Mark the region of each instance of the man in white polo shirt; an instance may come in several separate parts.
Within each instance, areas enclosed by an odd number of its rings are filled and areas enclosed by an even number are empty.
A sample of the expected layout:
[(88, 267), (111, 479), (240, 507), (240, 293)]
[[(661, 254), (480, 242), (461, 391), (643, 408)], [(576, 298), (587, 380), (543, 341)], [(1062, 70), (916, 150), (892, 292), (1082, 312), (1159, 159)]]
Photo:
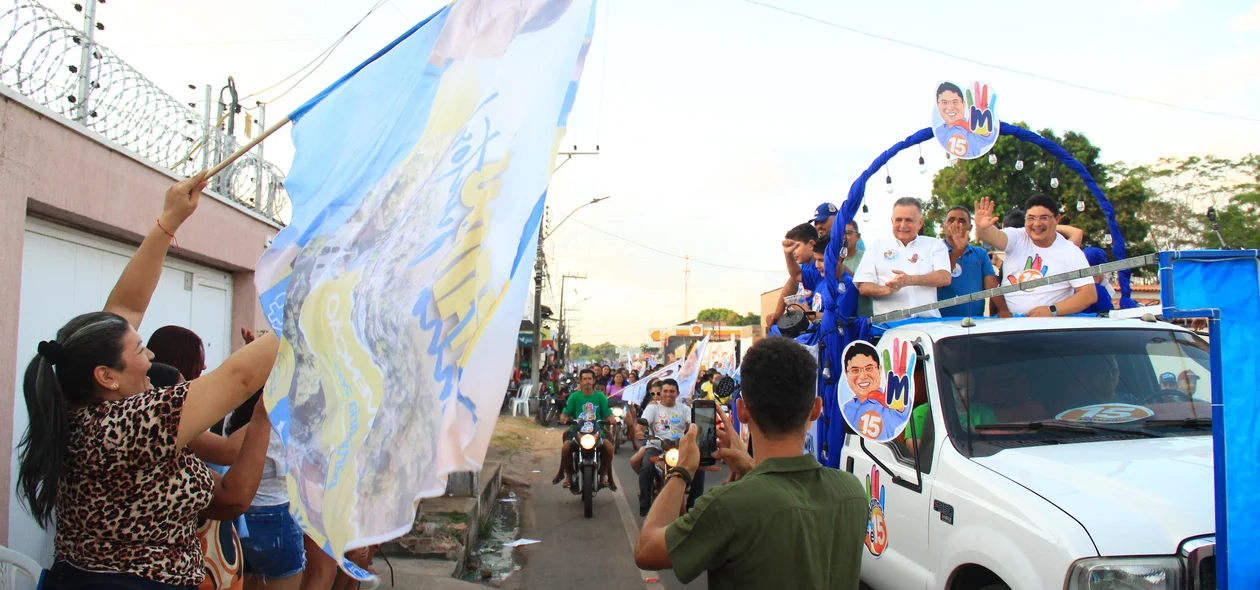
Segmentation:
[[(872, 298), (874, 315), (935, 303), (937, 299), (937, 288), (952, 283), (948, 250), (943, 240), (919, 235), (924, 223), (920, 201), (910, 197), (903, 197), (894, 203), (892, 215), (893, 237), (877, 239), (868, 245), (866, 253), (858, 267), (853, 280), (862, 295)], [(933, 310), (917, 315), (921, 317), (940, 317), (939, 311)]]
[[(1003, 285), (1015, 284), (1089, 267), (1088, 262), (1082, 250), (1057, 233), (1060, 212), (1058, 200), (1045, 195), (1033, 195), (1025, 204), (1025, 224), (1023, 228), (997, 229), (993, 201), (986, 196), (978, 203), (974, 218), (978, 236), (981, 241), (1005, 252), (1000, 279)], [(1069, 281), (1006, 294), (1005, 300), (1010, 313), (1036, 317), (1049, 317), (1079, 313), (1095, 303), (1097, 296), (1091, 276)]]

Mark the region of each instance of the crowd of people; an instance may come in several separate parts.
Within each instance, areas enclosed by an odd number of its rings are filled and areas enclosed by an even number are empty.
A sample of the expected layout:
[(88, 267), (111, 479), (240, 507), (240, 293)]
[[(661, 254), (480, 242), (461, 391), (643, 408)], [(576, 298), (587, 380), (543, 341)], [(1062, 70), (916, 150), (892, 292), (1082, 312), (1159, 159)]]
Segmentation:
[[(56, 526), (54, 562), (40, 585), (44, 589), (160, 590), (268, 588), (322, 590), (358, 587), (322, 549), (305, 536), (289, 512), (284, 450), (260, 398), (280, 346), (274, 332), (257, 338), (248, 330), (241, 330), (246, 345), (207, 373), (204, 344), (195, 332), (175, 325), (158, 328), (145, 343), (137, 331), (156, 291), (169, 245), (183, 223), (195, 212), (205, 183), (203, 172), (168, 189), (161, 215), (123, 271), (101, 311), (82, 314), (68, 321), (52, 339), (40, 342), (22, 380), (29, 425), (19, 446), (18, 495), (42, 527)], [(348, 556), (358, 564), (369, 566), (372, 551), (364, 548)]]
[[(848, 318), (879, 315), (928, 305), (977, 292), (1107, 263), (1108, 255), (1101, 247), (1083, 247), (1084, 231), (1062, 223), (1059, 201), (1047, 195), (1032, 195), (1021, 210), (1012, 210), (999, 220), (992, 200), (986, 197), (975, 204), (975, 212), (959, 205), (948, 210), (942, 227), (943, 239), (922, 235), (924, 225), (923, 204), (912, 196), (895, 201), (890, 221), (892, 236), (864, 241), (865, 250), (858, 249), (861, 234), (856, 220), (846, 223), (836, 275), (837, 287), (824, 285), (824, 254), (829, 243), (838, 210), (834, 204), (821, 203), (810, 221), (791, 228), (781, 242), (788, 274), (775, 310), (767, 318), (767, 333), (779, 334), (778, 320), (791, 308), (798, 307), (810, 320), (816, 320), (826, 300), (835, 299), (841, 314)], [(1047, 317), (1080, 313), (1101, 313), (1113, 309), (1114, 289), (1101, 275), (1067, 281), (915, 313), (916, 317), (1012, 316)], [(798, 338), (810, 345), (815, 334), (808, 333)]]

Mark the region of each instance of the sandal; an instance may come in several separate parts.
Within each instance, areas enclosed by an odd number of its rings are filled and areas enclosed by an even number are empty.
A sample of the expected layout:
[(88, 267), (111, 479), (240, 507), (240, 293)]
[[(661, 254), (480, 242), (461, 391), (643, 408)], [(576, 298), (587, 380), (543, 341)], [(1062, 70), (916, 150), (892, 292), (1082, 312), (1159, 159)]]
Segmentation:
[(552, 483), (554, 485), (556, 485), (560, 483), (564, 477), (563, 474), (554, 477)]

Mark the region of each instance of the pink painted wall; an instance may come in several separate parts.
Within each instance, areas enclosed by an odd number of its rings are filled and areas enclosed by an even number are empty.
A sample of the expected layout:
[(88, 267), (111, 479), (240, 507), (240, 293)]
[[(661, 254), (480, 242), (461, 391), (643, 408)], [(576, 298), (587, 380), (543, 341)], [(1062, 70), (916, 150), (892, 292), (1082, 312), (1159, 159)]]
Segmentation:
[[(0, 319), (0, 366), (0, 442), (0, 461), (8, 465), (13, 459), (9, 443), (12, 439), (14, 396), (18, 371), (9, 360), (16, 358), (24, 218), (31, 214), (134, 245), (150, 230), (161, 210), (165, 190), (178, 179), (175, 175), (110, 147), (100, 137), (16, 96), (8, 89), (0, 86), (0, 277)], [(243, 345), (237, 327), (261, 328), (267, 326), (253, 287), (253, 267), (263, 251), (268, 237), (275, 235), (279, 228), (242, 207), (209, 194), (202, 197), (197, 212), (178, 231), (179, 257), (233, 274), (233, 350)], [(0, 544), (8, 544), (8, 517), (9, 495), (9, 469), (0, 469)]]

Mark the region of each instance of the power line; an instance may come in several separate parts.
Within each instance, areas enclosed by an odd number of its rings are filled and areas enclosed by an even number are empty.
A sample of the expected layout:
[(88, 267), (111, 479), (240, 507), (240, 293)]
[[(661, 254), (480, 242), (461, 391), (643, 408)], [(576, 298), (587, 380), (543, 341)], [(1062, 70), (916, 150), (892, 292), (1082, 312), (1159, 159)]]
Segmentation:
[(696, 258), (679, 255), (637, 242), (633, 240), (614, 234), (588, 224), (577, 219), (572, 220), (591, 229), (609, 236), (652, 251), (665, 255), (679, 259), (688, 259), (693, 262), (726, 269), (751, 272), (768, 273), (773, 273), (780, 274), (786, 272), (782, 269), (776, 270), (766, 270), (745, 268), (726, 265), (704, 261)]
[(269, 102), (277, 100), (292, 90), (326, 62), (338, 46), (372, 14), (387, 2), (387, 0), (379, 0), (368, 12), (326, 49), (302, 67), (274, 84), (240, 99), (242, 101), (259, 95), (277, 87), (315, 64), (315, 67), (305, 74), (292, 86), (276, 97), (272, 98)]
[(1087, 86), (1056, 78), (978, 60), (926, 46), (861, 30), (822, 19), (756, 0), (742, 0), (747, 3), (764, 7), (821, 24), (871, 38), (928, 52), (950, 58), (1018, 75), (1029, 77), (1090, 92), (1157, 105), (1184, 111), (1260, 123), (1260, 118), (1195, 108), (1137, 96)]

